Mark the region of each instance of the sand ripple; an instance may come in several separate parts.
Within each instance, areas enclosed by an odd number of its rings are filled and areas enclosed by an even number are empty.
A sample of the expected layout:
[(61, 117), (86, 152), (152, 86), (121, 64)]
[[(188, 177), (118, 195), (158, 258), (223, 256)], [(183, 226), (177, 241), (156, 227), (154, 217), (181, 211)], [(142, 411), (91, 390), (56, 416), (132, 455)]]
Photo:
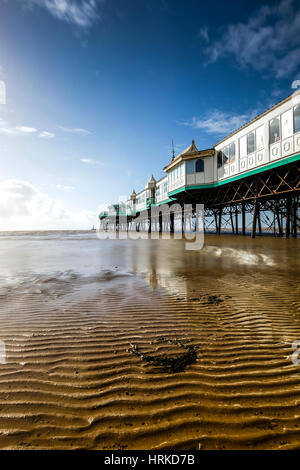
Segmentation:
[[(299, 296), (296, 282), (288, 288), (286, 279), (275, 279), (266, 286), (262, 274), (255, 277), (223, 276), (212, 284), (210, 279), (197, 281), (187, 289), (182, 278), (157, 277), (154, 291), (143, 279), (123, 276), (116, 281), (111, 273), (102, 273), (108, 282), (107, 289), (78, 300), (67, 296), (62, 303), (40, 297), (29, 291), (2, 298), (0, 311), (1, 339), (6, 344), (7, 362), (0, 366), (0, 447), (14, 449), (81, 449), (199, 449), (294, 449), (300, 447), (300, 367), (291, 363), (291, 343), (300, 338)], [(148, 354), (171, 357), (179, 353), (176, 341), (187, 341), (197, 347), (197, 361), (178, 373), (165, 373), (130, 352), (130, 342)], [(153, 286), (153, 275), (148, 282)], [(69, 282), (69, 278), (59, 282)]]

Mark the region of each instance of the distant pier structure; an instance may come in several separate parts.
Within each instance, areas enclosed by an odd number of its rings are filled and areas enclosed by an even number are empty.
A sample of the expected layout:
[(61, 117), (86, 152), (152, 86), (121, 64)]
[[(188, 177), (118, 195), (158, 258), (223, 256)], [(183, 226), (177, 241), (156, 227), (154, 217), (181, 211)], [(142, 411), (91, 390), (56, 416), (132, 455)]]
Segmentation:
[[(144, 189), (137, 193), (133, 192), (126, 202), (110, 205), (107, 210), (99, 214), (100, 226), (105, 230), (163, 231), (167, 229), (173, 233), (180, 223), (182, 228), (186, 222), (178, 208), (188, 204), (192, 208), (191, 212), (190, 229), (195, 226), (196, 204), (204, 204), (204, 230), (218, 233), (229, 232), (239, 235), (251, 234), (253, 238), (268, 232), (276, 236), (297, 237), (300, 225), (299, 212), (300, 178), (300, 90), (297, 91), (238, 129), (209, 149), (199, 150), (193, 140), (191, 145), (176, 156), (173, 151), (171, 161), (164, 168), (165, 175), (158, 181), (152, 176)], [(171, 215), (168, 228), (163, 227), (160, 208), (165, 204), (171, 207)], [(149, 218), (155, 207), (157, 216)], [(177, 209), (172, 211), (175, 204)]]

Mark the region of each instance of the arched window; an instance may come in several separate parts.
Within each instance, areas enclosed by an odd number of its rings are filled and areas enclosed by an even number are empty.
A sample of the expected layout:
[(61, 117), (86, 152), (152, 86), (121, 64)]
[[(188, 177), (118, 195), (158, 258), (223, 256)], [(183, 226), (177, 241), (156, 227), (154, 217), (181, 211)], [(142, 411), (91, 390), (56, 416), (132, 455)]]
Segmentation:
[(229, 146), (227, 146), (222, 149), (223, 157), (223, 165), (227, 164), (229, 160)]
[(232, 142), (229, 146), (229, 156), (230, 160), (229, 160), (231, 163), (235, 161), (236, 151), (236, 147), (235, 142)]
[(204, 163), (203, 159), (197, 159), (196, 162), (196, 173), (204, 172)]
[(275, 117), (277, 118), (272, 119), (269, 124), (270, 138), (270, 144), (271, 144), (280, 140), (280, 121), (279, 117)]
[(254, 132), (249, 132), (251, 133), (247, 134), (247, 151), (248, 155), (254, 152), (255, 150), (255, 136)]
[(299, 105), (294, 108), (294, 133), (300, 132), (300, 105)]

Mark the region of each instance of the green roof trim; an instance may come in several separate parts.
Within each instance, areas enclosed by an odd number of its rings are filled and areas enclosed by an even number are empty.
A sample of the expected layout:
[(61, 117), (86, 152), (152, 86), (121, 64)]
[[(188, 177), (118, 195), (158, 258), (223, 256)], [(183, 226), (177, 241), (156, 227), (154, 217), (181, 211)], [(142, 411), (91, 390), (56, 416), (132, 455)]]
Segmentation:
[(159, 206), (163, 204), (170, 203), (168, 202), (173, 202), (173, 200), (169, 198), (167, 199), (155, 204), (155, 206)]
[(234, 176), (217, 182), (199, 185), (184, 186), (168, 193), (169, 197), (177, 194), (181, 192), (196, 189), (200, 189), (213, 188), (242, 179), (246, 177), (266, 171), (286, 164), (291, 163), (300, 159), (300, 154), (297, 154), (290, 157), (286, 158), (267, 164), (263, 166)]

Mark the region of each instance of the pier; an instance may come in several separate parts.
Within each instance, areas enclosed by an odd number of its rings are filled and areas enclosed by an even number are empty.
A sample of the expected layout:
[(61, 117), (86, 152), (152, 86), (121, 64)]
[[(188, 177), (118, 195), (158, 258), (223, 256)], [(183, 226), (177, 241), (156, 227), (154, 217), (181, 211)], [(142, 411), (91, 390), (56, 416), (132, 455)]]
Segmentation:
[[(276, 237), (297, 237), (300, 225), (299, 212), (300, 170), (300, 91), (298, 90), (219, 142), (211, 149), (198, 150), (193, 140), (191, 145), (178, 155), (172, 155), (170, 163), (164, 167), (165, 176), (156, 181), (153, 175), (143, 190), (136, 194), (134, 190), (127, 201), (109, 206), (107, 210), (99, 214), (100, 226), (101, 230), (171, 233), (197, 230), (197, 205), (203, 205), (203, 232), (230, 233), (237, 235), (251, 235), (252, 239), (259, 235), (270, 234)], [(169, 216), (166, 224), (163, 217), (163, 212), (167, 206), (169, 210)], [(185, 207), (189, 208), (188, 215), (184, 216)]]

